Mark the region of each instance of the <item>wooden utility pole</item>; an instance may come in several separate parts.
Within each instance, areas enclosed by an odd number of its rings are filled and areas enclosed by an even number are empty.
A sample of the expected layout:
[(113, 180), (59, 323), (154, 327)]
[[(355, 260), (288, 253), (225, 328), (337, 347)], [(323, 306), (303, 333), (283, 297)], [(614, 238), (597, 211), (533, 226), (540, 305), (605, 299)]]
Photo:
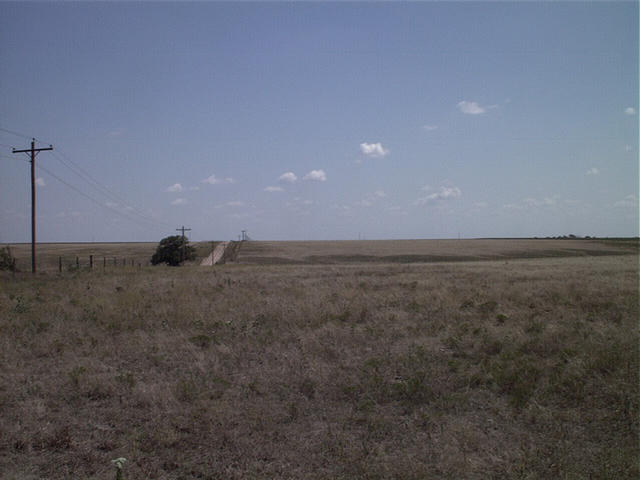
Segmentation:
[(186, 228), (183, 226), (180, 228), (175, 229), (182, 232), (182, 242), (181, 259), (181, 263), (185, 262), (184, 261), (185, 255), (185, 231), (191, 231), (191, 229), (190, 228)]
[(13, 149), (13, 153), (30, 153), (31, 173), (31, 204), (32, 218), (31, 222), (32, 226), (32, 273), (36, 274), (36, 201), (35, 178), (35, 156), (41, 151), (53, 150), (52, 146), (44, 148), (35, 149), (35, 139), (32, 140), (30, 149), (20, 150)]

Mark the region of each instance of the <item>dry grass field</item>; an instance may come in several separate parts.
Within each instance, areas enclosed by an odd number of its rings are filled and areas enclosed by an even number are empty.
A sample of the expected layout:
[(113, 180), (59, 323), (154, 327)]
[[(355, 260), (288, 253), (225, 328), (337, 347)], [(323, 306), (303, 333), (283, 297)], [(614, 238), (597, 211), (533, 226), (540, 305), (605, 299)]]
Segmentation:
[(614, 255), (623, 253), (638, 252), (638, 241), (633, 239), (626, 240), (566, 239), (465, 239), (461, 240), (388, 240), (366, 241), (256, 242), (243, 243), (238, 259), (239, 263), (262, 264), (293, 264), (297, 263), (316, 264), (364, 263), (374, 262), (393, 263), (405, 263), (527, 258)]
[[(0, 471), (3, 479), (115, 479), (112, 458), (127, 457), (123, 472), (126, 479), (294, 479), (555, 478), (634, 479), (639, 477), (638, 255), (634, 248), (591, 242), (550, 244), (540, 249), (527, 241), (497, 241), (485, 251), (443, 244), (421, 249), (415, 245), (329, 244), (267, 246), (262, 242), (244, 244), (238, 259), (244, 263), (257, 256), (270, 265), (230, 264), (213, 267), (152, 267), (13, 274), (0, 273)], [(466, 261), (427, 263), (380, 259), (392, 255), (450, 257), (457, 253)], [(293, 264), (280, 265), (272, 258), (284, 258)]]

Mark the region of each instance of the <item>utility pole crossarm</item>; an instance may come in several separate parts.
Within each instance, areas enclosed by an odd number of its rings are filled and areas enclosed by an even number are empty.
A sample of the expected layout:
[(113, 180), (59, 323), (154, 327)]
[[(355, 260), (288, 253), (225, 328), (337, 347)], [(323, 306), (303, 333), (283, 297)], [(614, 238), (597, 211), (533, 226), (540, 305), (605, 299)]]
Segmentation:
[[(40, 152), (41, 151), (46, 151), (53, 150), (53, 147), (51, 146), (49, 147), (40, 148), (36, 149), (34, 147), (33, 151), (36, 153)], [(32, 149), (19, 150), (13, 149), (12, 153), (31, 153), (32, 151)]]

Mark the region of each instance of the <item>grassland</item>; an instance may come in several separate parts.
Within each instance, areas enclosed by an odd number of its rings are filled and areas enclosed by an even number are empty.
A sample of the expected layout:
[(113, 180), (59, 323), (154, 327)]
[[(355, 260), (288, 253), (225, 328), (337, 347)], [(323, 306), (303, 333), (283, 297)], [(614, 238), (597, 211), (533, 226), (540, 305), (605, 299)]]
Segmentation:
[[(469, 261), (427, 263), (383, 261), (388, 249), (360, 244), (353, 250), (318, 244), (263, 248), (260, 256), (243, 244), (238, 260), (251, 257), (288, 258), (291, 264), (127, 268), (0, 275), (0, 470), (7, 479), (115, 478), (111, 458), (126, 457), (125, 478), (312, 478), (408, 478), (639, 478), (638, 256), (633, 249), (593, 243), (578, 254), (570, 243), (561, 243), (570, 252), (562, 258), (555, 243), (546, 251), (504, 241), (499, 261), (495, 246)], [(376, 259), (323, 263), (306, 257), (356, 254)], [(392, 255), (433, 255), (408, 246), (394, 249)], [(459, 254), (469, 260), (469, 247)]]
[(353, 263), (400, 263), (441, 262), (531, 258), (615, 255), (630, 253), (638, 253), (639, 244), (637, 239), (604, 239), (600, 240), (568, 239), (466, 239), (462, 240), (400, 240), (354, 241), (276, 242), (248, 242), (243, 244), (238, 259), (239, 263), (262, 264), (330, 264)]

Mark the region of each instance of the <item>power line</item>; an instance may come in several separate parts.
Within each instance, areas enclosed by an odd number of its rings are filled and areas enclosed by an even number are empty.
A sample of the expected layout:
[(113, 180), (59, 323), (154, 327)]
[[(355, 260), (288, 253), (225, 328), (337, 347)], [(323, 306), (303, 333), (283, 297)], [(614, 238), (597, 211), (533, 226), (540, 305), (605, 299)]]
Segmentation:
[[(51, 171), (40, 165), (40, 169), (44, 171), (57, 180), (92, 202), (101, 207), (107, 209), (116, 214), (134, 223), (140, 221), (127, 215), (122, 212), (115, 209), (97, 200), (84, 192), (78, 188), (59, 177)], [(150, 220), (142, 219), (153, 227), (159, 230), (167, 228), (165, 226)]]
[[(56, 159), (100, 194), (120, 204), (129, 209), (131, 213), (138, 218), (134, 218), (96, 199), (59, 177), (49, 170), (40, 165), (39, 168), (46, 172), (54, 178), (100, 207), (107, 209), (128, 220), (134, 222), (143, 221), (157, 230), (171, 228), (173, 227), (169, 224), (155, 219), (144, 212), (126, 200), (121, 196), (109, 189), (94, 178), (84, 169), (63, 152), (54, 151), (53, 154)], [(15, 135), (23, 138), (37, 140), (36, 138), (4, 127), (0, 127), (0, 131)], [(7, 156), (0, 154), (0, 156), (8, 158), (16, 158)], [(0, 144), (3, 145), (10, 147), (10, 145)], [(58, 146), (56, 150), (60, 150)]]
[(55, 158), (66, 167), (101, 194), (113, 201), (121, 204), (132, 209), (132, 213), (144, 220), (158, 224), (162, 224), (166, 228), (171, 228), (171, 225), (165, 223), (154, 219), (140, 209), (133, 205), (125, 199), (102, 184), (94, 178), (67, 155), (61, 153), (59, 154), (53, 154)]
[(28, 136), (24, 134), (17, 132), (1, 127), (0, 126), (0, 131), (4, 131), (4, 132), (12, 134), (20, 137), (25, 138), (29, 140), (35, 137)]

